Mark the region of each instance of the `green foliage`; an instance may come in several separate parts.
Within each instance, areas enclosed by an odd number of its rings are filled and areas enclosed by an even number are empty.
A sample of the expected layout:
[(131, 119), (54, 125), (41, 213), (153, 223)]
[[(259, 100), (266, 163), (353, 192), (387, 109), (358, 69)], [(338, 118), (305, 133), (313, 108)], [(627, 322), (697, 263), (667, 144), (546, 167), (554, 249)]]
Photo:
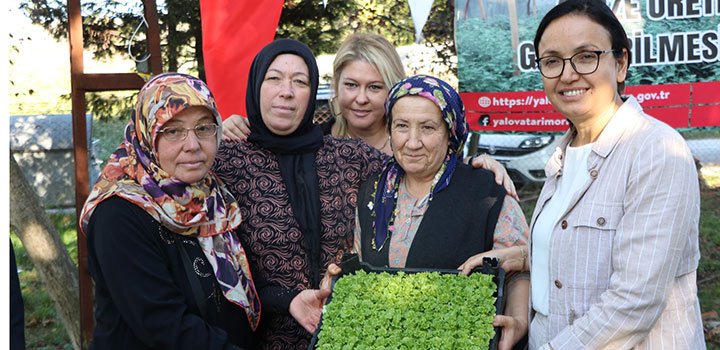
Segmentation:
[[(463, 92), (478, 91), (489, 92), (512, 91), (543, 90), (542, 83), (539, 72), (525, 73), (515, 76), (513, 54), (511, 39), (509, 35), (498, 35), (498, 33), (510, 33), (510, 24), (507, 16), (492, 16), (485, 20), (481, 18), (470, 18), (458, 23), (456, 35), (459, 50), (458, 57), (458, 64), (459, 90)], [(534, 32), (540, 18), (529, 18), (519, 21), (519, 41), (532, 40), (534, 36)]]
[(276, 33), (276, 38), (291, 38), (303, 42), (311, 48), (316, 55), (323, 53), (333, 53), (337, 50), (348, 30), (346, 13), (353, 13), (357, 11), (356, 5), (350, 1), (332, 1), (324, 9), (321, 1), (299, 0), (287, 0), (284, 6)]
[(408, 4), (404, 1), (372, 0), (359, 0), (354, 2), (358, 8), (356, 12), (349, 13), (348, 24), (353, 32), (372, 32), (382, 35), (388, 40), (396, 46), (400, 46), (412, 43), (414, 39), (414, 29)]
[(368, 273), (361, 270), (338, 279), (334, 287), (332, 301), (325, 307), (317, 349), (474, 349), (487, 348), (495, 333), (492, 324), (495, 313), (495, 285), (490, 274), (474, 273), (469, 276), (434, 272), (425, 272), (411, 274)]

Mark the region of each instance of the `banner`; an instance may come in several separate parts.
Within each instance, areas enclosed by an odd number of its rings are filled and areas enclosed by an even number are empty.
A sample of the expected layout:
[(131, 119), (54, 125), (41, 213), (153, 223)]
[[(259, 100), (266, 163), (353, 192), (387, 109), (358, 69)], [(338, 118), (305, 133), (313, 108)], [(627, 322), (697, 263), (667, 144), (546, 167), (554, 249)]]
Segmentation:
[[(606, 2), (624, 26), (631, 44), (632, 59), (626, 83), (626, 94), (634, 95), (650, 115), (680, 129), (720, 126), (720, 0), (610, 0)], [(467, 110), (471, 131), (521, 131), (526, 132), (567, 130), (568, 124), (564, 117), (556, 112), (545, 96), (539, 71), (535, 66), (535, 54), (532, 41), (541, 18), (558, 2), (553, 0), (456, 0), (456, 44), (458, 56), (459, 89)]]
[(223, 119), (233, 114), (238, 114), (246, 116), (245, 105), (245, 93), (248, 80), (249, 69), (256, 54), (267, 44), (273, 40), (284, 2), (280, 0), (266, 0), (261, 3), (255, 1), (241, 0), (200, 0), (203, 43), (203, 53), (205, 70), (207, 82), (216, 99), (219, 111)]

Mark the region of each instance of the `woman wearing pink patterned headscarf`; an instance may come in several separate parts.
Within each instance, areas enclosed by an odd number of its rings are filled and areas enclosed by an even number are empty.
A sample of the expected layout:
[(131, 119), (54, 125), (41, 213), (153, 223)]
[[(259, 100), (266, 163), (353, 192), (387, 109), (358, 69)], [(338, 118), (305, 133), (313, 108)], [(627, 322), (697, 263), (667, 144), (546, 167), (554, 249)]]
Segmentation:
[(251, 330), (258, 325), (260, 306), (244, 251), (233, 230), (242, 222), (236, 201), (210, 169), (219, 146), (221, 121), (212, 95), (203, 81), (184, 74), (168, 73), (153, 78), (141, 90), (129, 123), (126, 128), (124, 141), (112, 155), (85, 204), (81, 218), (81, 227), (87, 238), (90, 272), (95, 282), (96, 322), (91, 349), (236, 349), (251, 347)]

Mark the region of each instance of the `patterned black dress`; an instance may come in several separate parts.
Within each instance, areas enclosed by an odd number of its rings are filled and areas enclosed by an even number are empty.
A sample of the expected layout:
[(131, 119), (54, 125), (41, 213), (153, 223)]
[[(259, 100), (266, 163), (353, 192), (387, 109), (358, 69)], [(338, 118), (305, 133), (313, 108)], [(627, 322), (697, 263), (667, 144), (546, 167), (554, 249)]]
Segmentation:
[[(250, 267), (260, 295), (262, 310), (260, 325), (256, 333), (256, 348), (269, 349), (307, 349), (311, 336), (288, 312), (290, 301), (300, 291), (309, 288), (309, 265), (305, 239), (292, 212), (291, 204), (274, 154), (251, 143), (222, 143), (217, 155), (213, 170), (237, 199), (240, 205), (243, 221), (237, 232), (250, 261)], [(323, 147), (316, 153), (316, 164), (319, 186), (321, 221), (321, 244), (320, 265), (323, 270), (313, 272), (322, 275), (330, 262), (337, 262), (341, 254), (352, 247), (355, 210), (359, 185), (371, 174), (380, 170), (387, 156), (358, 139), (339, 139), (325, 135)]]

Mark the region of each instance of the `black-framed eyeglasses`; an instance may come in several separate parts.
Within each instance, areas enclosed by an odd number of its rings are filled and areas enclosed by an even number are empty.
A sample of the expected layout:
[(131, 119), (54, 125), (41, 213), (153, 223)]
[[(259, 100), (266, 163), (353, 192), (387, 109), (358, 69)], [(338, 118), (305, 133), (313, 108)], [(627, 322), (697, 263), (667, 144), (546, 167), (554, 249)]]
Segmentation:
[(175, 127), (173, 126), (165, 127), (158, 131), (160, 133), (169, 141), (180, 141), (184, 140), (187, 136), (189, 131), (192, 130), (198, 138), (208, 138), (216, 135), (219, 128), (217, 124), (211, 123), (197, 125), (193, 128)]
[(597, 70), (599, 63), (600, 55), (611, 52), (616, 52), (617, 50), (612, 49), (608, 50), (582, 51), (575, 54), (568, 58), (564, 58), (557, 56), (548, 56), (537, 58), (535, 60), (542, 75), (549, 79), (556, 78), (562, 75), (565, 65), (565, 61), (569, 61), (574, 71), (581, 75), (585, 75), (593, 73)]

